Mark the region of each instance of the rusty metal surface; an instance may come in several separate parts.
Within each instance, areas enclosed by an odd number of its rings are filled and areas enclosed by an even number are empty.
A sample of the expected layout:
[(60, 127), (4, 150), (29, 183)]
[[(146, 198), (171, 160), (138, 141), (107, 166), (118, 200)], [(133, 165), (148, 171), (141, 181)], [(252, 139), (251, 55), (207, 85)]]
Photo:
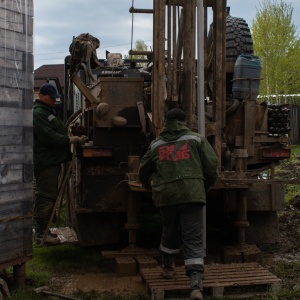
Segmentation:
[[(247, 191), (247, 211), (271, 211), (281, 209), (283, 205), (284, 193), (284, 186), (279, 182), (267, 184), (266, 182), (262, 182), (256, 179), (252, 185), (251, 185)], [(236, 200), (237, 196), (235, 191), (228, 190), (226, 191), (227, 195), (226, 208), (228, 212), (236, 210)]]
[(78, 213), (77, 215), (78, 229), (79, 227), (78, 237), (80, 241), (80, 245), (85, 246), (102, 245), (109, 244), (118, 243), (120, 234), (119, 229), (119, 219), (117, 213), (99, 213), (91, 212), (89, 213)]
[[(229, 292), (231, 288), (255, 287), (259, 286), (265, 288), (264, 294), (271, 292), (277, 292), (281, 284), (281, 280), (266, 269), (256, 263), (244, 263), (242, 264), (218, 264), (205, 266), (204, 281), (203, 283), (204, 293), (209, 293), (213, 296), (217, 297), (221, 297), (224, 295), (228, 295), (227, 291)], [(160, 290), (166, 293), (169, 292), (189, 292), (190, 290), (189, 278), (185, 274), (185, 267), (177, 267), (174, 279), (163, 279), (162, 274), (162, 270), (161, 266), (156, 268), (141, 269), (140, 271), (142, 279), (145, 283), (149, 292), (153, 294)], [(244, 292), (240, 291), (240, 297)]]
[(108, 77), (100, 79), (101, 92), (98, 98), (100, 103), (104, 102), (108, 104), (109, 108), (108, 112), (104, 115), (100, 117), (96, 112), (95, 108), (93, 118), (95, 127), (112, 127), (111, 120), (114, 116), (121, 116), (127, 120), (127, 126), (134, 126), (141, 127), (139, 114), (137, 106), (137, 102), (143, 101), (143, 78), (126, 78)]

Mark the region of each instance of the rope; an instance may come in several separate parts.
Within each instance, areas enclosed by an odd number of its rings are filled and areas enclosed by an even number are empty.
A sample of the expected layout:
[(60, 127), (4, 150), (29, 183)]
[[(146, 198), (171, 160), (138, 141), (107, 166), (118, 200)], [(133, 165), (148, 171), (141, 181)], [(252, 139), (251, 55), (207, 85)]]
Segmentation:
[[(132, 12), (132, 22), (131, 37), (131, 50), (132, 52), (133, 40), (133, 31), (134, 17), (134, 12)], [(132, 0), (132, 9), (134, 9), (134, 0)]]

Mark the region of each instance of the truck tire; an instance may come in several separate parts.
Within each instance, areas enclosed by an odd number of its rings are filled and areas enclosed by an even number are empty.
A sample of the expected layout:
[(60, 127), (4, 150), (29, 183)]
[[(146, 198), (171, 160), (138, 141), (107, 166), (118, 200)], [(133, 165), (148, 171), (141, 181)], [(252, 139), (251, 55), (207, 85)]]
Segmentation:
[[(251, 34), (250, 29), (248, 25), (244, 19), (235, 17), (228, 15), (226, 18), (226, 94), (232, 94), (232, 83), (234, 68), (234, 64), (239, 55), (244, 54), (253, 54), (253, 43)], [(213, 49), (214, 49), (213, 42), (213, 24), (211, 24), (208, 34), (207, 43), (207, 61), (206, 63), (207, 67), (209, 88), (212, 92), (213, 65), (213, 54), (214, 56)]]
[(232, 94), (232, 82), (234, 70), (234, 66), (235, 62), (239, 55), (244, 54), (253, 54), (253, 43), (251, 33), (247, 23), (244, 19), (230, 16), (227, 16), (226, 21), (226, 94), (228, 95)]
[(244, 19), (230, 16), (227, 16), (226, 21), (226, 61), (231, 62), (236, 60), (240, 54), (253, 54), (253, 45), (251, 33), (247, 23)]

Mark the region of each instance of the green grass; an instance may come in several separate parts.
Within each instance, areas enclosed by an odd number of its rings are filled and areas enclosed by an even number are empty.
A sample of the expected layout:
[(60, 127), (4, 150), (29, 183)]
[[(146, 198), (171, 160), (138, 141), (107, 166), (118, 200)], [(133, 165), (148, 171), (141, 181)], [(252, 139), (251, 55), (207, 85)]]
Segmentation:
[(300, 271), (300, 261), (298, 262), (288, 263), (282, 262), (276, 266), (273, 270), (274, 274), (278, 276), (278, 277), (282, 279), (282, 289), (279, 294), (278, 297), (279, 300), (283, 299), (286, 300), (291, 300), (300, 299), (300, 275), (299, 277)]
[[(293, 145), (291, 148), (291, 157), (288, 159), (284, 160), (280, 162), (279, 166), (276, 167), (276, 174), (287, 179), (294, 180), (300, 178), (300, 145)], [(300, 195), (300, 183), (298, 184), (286, 184), (285, 187), (285, 205), (289, 205), (291, 201), (292, 200), (298, 195)]]
[[(280, 168), (285, 168), (289, 171), (290, 175), (290, 179), (296, 179), (300, 178), (300, 145), (293, 145), (291, 151), (292, 154), (290, 159), (288, 160), (286, 166), (284, 163), (280, 164)], [(290, 201), (300, 194), (300, 183), (298, 184), (287, 184), (285, 188), (285, 203), (289, 205)]]
[[(33, 258), (26, 263), (26, 287), (22, 289), (13, 289), (11, 293), (12, 299), (17, 300), (34, 300), (45, 299), (44, 295), (39, 295), (35, 293), (34, 289), (38, 287), (49, 285), (51, 278), (55, 276), (61, 276), (64, 274), (72, 274), (106, 272), (111, 270), (111, 261), (105, 259), (101, 256), (100, 249), (96, 247), (84, 248), (73, 245), (63, 245), (48, 247), (39, 247), (35, 245), (33, 247)], [(7, 272), (11, 277), (13, 271), (10, 267)], [(93, 295), (89, 298), (88, 293), (86, 298), (79, 298), (82, 299), (95, 299)], [(46, 299), (56, 299), (56, 297), (49, 297)]]
[[(39, 300), (46, 299), (45, 295), (36, 293), (35, 289), (42, 286), (51, 286), (50, 279), (54, 277), (61, 277), (65, 274), (102, 273), (111, 272), (114, 268), (112, 261), (106, 259), (101, 256), (101, 249), (98, 247), (91, 247), (85, 248), (74, 245), (63, 245), (47, 247), (41, 247), (34, 245), (33, 248), (33, 258), (26, 263), (26, 286), (22, 289), (12, 289), (11, 296), (13, 300)], [(107, 292), (99, 294), (95, 291), (87, 292), (77, 291), (77, 293), (73, 295), (73, 297), (84, 300), (141, 300), (149, 300), (149, 298), (137, 293), (123, 297), (114, 295), (113, 293)], [(48, 300), (57, 300), (61, 298), (51, 296), (47, 296)], [(11, 277), (13, 272), (12, 268), (7, 269), (9, 277)]]
[(52, 272), (60, 273), (67, 269), (69, 271), (67, 272), (80, 273), (83, 271), (91, 273), (96, 272), (106, 272), (108, 267), (108, 262), (101, 256), (100, 249), (97, 247), (84, 248), (74, 245), (57, 245), (59, 246), (43, 247), (34, 247), (33, 255), (33, 259), (28, 264), (28, 269), (46, 269)]

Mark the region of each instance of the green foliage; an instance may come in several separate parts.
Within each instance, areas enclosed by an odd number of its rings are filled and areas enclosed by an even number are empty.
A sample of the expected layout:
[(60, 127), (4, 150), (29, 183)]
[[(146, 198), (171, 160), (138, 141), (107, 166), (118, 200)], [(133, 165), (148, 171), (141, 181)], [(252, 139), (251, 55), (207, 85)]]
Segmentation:
[[(148, 50), (148, 46), (146, 44), (143, 40), (140, 39), (136, 41), (135, 48), (132, 50), (137, 51), (146, 51)], [(147, 56), (143, 55), (131, 55), (130, 54), (129, 59), (136, 60), (143, 60), (147, 59)], [(142, 66), (146, 63), (137, 63), (137, 66)]]
[(296, 28), (292, 21), (293, 7), (280, 0), (278, 4), (277, 0), (262, 0), (260, 8), (258, 9), (252, 25), (252, 35), (255, 55), (259, 56), (262, 62), (262, 73), (261, 77), (265, 79), (261, 81), (260, 95), (265, 95), (294, 94), (299, 93), (300, 77), (300, 62), (299, 58), (300, 52), (300, 42), (296, 34)]

